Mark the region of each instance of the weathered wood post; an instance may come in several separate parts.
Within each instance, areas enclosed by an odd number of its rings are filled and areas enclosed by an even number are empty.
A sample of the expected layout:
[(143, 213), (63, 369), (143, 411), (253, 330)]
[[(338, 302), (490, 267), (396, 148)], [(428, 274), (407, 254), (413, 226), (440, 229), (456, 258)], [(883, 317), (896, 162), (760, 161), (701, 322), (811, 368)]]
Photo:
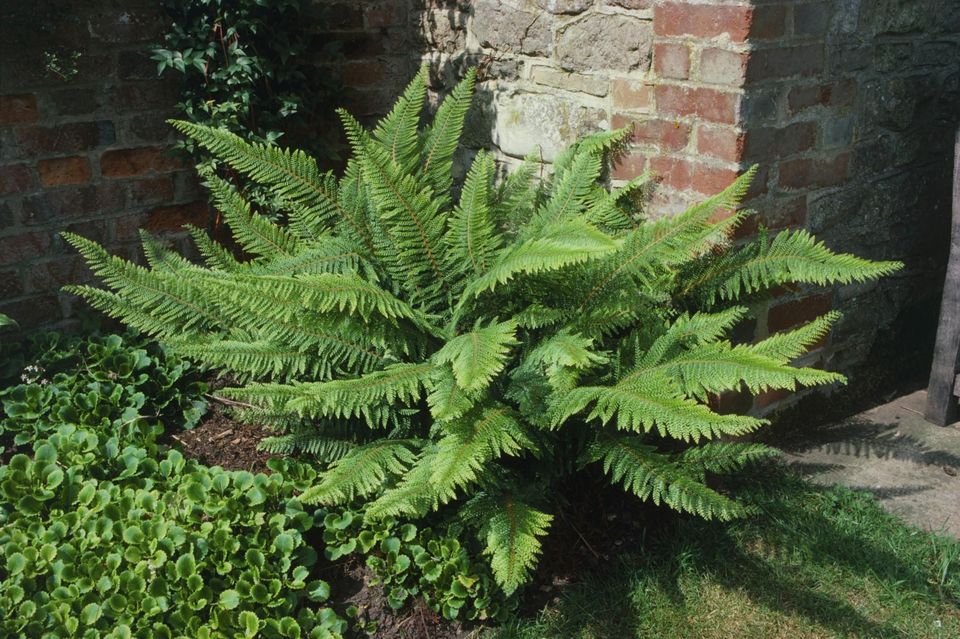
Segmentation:
[(940, 425), (946, 425), (955, 421), (958, 416), (958, 400), (955, 390), (960, 349), (960, 128), (958, 128), (955, 143), (953, 185), (951, 243), (932, 368), (929, 383), (925, 416), (928, 421)]

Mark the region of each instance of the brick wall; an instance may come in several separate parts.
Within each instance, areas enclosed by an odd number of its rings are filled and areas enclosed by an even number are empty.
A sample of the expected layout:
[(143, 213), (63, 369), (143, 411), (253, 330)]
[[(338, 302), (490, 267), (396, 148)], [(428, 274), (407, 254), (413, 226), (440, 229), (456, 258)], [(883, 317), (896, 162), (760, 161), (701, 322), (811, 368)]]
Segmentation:
[[(0, 310), (29, 327), (71, 315), (71, 298), (59, 292), (60, 285), (88, 280), (89, 274), (82, 262), (57, 234), (68, 229), (105, 243), (114, 252), (133, 255), (140, 225), (162, 232), (186, 221), (206, 223), (205, 201), (192, 172), (166, 153), (172, 135), (164, 120), (173, 114), (177, 85), (156, 79), (155, 65), (144, 52), (144, 47), (155, 40), (164, 26), (156, 3), (143, 1), (67, 3), (43, 0), (27, 3), (11, 3), (0, 10)], [(66, 80), (44, 71), (44, 51), (80, 52), (75, 76)]]

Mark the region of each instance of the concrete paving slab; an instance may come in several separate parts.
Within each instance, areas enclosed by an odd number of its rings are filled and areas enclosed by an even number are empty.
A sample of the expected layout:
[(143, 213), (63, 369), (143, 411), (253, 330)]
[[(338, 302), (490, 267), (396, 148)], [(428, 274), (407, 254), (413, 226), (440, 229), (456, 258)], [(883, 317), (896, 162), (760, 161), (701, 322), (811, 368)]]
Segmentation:
[(918, 391), (869, 410), (818, 431), (810, 440), (787, 448), (787, 460), (813, 481), (825, 485), (841, 484), (856, 489), (872, 492), (887, 510), (924, 529), (949, 534), (960, 538), (960, 423), (941, 428), (927, 422), (922, 417), (927, 392)]

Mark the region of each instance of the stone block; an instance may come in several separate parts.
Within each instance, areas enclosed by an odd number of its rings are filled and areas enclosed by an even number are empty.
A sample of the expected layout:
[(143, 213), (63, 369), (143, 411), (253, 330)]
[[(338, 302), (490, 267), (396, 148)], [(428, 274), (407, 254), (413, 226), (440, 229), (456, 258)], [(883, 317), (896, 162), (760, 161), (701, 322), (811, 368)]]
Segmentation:
[(486, 0), (474, 4), (473, 31), (482, 46), (488, 47), (503, 53), (519, 53), (535, 56), (545, 56), (550, 53), (552, 46), (551, 24), (553, 16), (544, 12), (530, 12), (516, 9), (498, 0)]
[(91, 170), (89, 160), (83, 156), (70, 157), (41, 160), (37, 163), (37, 169), (42, 185), (48, 187), (81, 184), (88, 182), (91, 177)]
[(846, 115), (825, 121), (822, 126), (822, 146), (826, 149), (832, 149), (844, 147), (848, 147), (853, 143), (855, 128), (855, 119), (853, 115)]
[(652, 31), (649, 21), (618, 14), (589, 14), (561, 28), (557, 36), (556, 57), (563, 69), (580, 71), (619, 70), (617, 71), (647, 70), (651, 55)]
[(535, 83), (545, 86), (602, 97), (607, 95), (611, 84), (607, 79), (558, 70), (551, 67), (537, 66), (532, 69), (531, 78)]
[(558, 152), (581, 136), (607, 127), (606, 115), (602, 110), (579, 105), (576, 101), (548, 94), (511, 93), (497, 95), (493, 107), (495, 111), (494, 142), (505, 154), (516, 157), (523, 157), (539, 148), (545, 161), (553, 161)]
[(568, 14), (572, 15), (581, 13), (593, 6), (595, 0), (535, 0), (535, 3), (539, 8), (552, 14)]

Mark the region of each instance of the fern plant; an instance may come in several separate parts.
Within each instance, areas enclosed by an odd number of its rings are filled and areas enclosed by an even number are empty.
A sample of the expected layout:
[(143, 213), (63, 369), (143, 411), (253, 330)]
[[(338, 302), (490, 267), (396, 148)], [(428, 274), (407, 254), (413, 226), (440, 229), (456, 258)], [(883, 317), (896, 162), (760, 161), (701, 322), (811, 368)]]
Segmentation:
[(366, 517), (418, 517), (439, 509), (473, 523), (486, 546), (497, 580), (508, 593), (527, 581), (552, 521), (551, 487), (561, 475), (594, 463), (626, 491), (681, 511), (724, 520), (745, 514), (744, 506), (706, 485), (707, 474), (729, 472), (773, 451), (758, 444), (730, 441), (765, 424), (755, 416), (715, 413), (707, 404), (709, 395), (744, 388), (754, 392), (842, 382), (840, 374), (790, 364), (828, 332), (836, 313), (754, 344), (732, 344), (727, 335), (748, 313), (743, 300), (773, 285), (862, 281), (892, 272), (899, 265), (832, 253), (804, 231), (788, 231), (737, 249), (727, 238), (745, 214), (735, 210), (754, 172), (750, 170), (727, 189), (675, 217), (645, 220), (636, 197), (646, 181), (640, 177), (617, 189), (606, 186), (606, 169), (630, 136), (626, 130), (595, 134), (576, 143), (560, 156), (545, 180), (532, 159), (501, 181), (489, 152), (475, 156), (457, 198), (450, 169), (474, 88), (473, 71), (450, 93), (426, 127), (419, 126), (426, 92), (422, 71), (376, 128), (368, 132), (346, 112), (339, 112), (354, 154), (341, 177), (321, 172), (307, 154), (246, 142), (231, 133), (180, 121), (173, 125), (254, 182), (271, 187), (287, 208), (288, 225), (277, 225), (259, 215), (227, 184), (210, 175), (209, 187), (248, 259), (239, 260), (198, 230), (192, 232), (206, 265), (193, 264), (144, 235), (148, 269), (108, 255), (99, 245), (75, 235), (67, 236), (109, 288), (70, 287), (94, 306), (162, 340), (177, 352), (241, 376), (242, 385), (223, 392), (246, 405), (250, 414), (288, 431), (267, 444), (276, 450), (313, 452), (327, 467), (303, 500), (330, 505), (364, 501)]

